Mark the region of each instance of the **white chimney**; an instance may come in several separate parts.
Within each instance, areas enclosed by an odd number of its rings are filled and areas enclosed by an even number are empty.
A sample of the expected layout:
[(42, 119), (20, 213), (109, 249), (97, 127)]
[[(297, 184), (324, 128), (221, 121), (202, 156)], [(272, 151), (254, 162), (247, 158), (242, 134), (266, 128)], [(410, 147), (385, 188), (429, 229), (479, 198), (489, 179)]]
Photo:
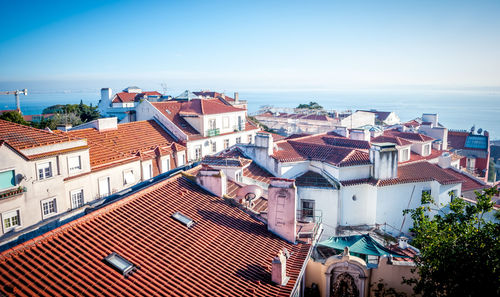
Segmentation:
[(111, 88), (102, 88), (101, 91), (101, 101), (105, 102), (110, 100), (112, 95), (112, 91)]
[(444, 169), (451, 167), (451, 154), (448, 152), (443, 152), (441, 156), (439, 156), (438, 161), (438, 166)]
[(272, 263), (272, 281), (277, 284), (283, 286), (285, 286), (290, 278), (286, 275), (286, 264), (288, 257), (289, 259), (289, 254), (287, 250), (285, 248), (284, 251), (280, 250), (277, 255), (273, 258)]
[(271, 134), (266, 132), (259, 132), (256, 134), (255, 141), (255, 146), (258, 148), (265, 149), (267, 156), (269, 156), (273, 154), (273, 150), (274, 146), (273, 139)]
[(238, 92), (234, 92), (234, 99), (237, 103), (239, 100), (239, 93)]
[(424, 113), (423, 115), (422, 113), (422, 122), (430, 122), (433, 127), (437, 127), (438, 125), (438, 114), (428, 114)]
[(398, 244), (399, 248), (404, 249), (406, 249), (408, 246), (408, 238), (403, 236), (402, 236), (398, 238)]
[(362, 129), (351, 129), (349, 134), (349, 138), (355, 140), (359, 140), (370, 141), (370, 133), (368, 130)]
[(110, 117), (108, 118), (100, 118), (96, 120), (96, 123), (95, 128), (99, 131), (104, 131), (115, 130), (118, 128), (117, 125), (117, 117)]
[(374, 143), (371, 147), (369, 152), (370, 156), (370, 160), (372, 164), (372, 177), (378, 180), (397, 178), (398, 158), (398, 152), (394, 143)]
[(296, 203), (297, 191), (294, 180), (279, 178), (272, 178), (268, 190), (268, 230), (288, 241), (295, 244), (296, 238)]
[(210, 168), (211, 167), (203, 167), (196, 176), (196, 182), (201, 186), (217, 196), (221, 197), (227, 193), (227, 178), (223, 171)]

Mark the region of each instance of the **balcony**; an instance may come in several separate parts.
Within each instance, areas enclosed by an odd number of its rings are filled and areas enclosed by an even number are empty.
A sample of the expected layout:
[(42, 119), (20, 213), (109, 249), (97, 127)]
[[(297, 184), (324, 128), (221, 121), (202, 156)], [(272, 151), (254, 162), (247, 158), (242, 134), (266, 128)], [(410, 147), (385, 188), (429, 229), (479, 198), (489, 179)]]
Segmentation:
[(311, 238), (315, 238), (322, 222), (322, 210), (316, 210), (304, 209), (302, 210), (297, 210), (297, 237), (304, 239)]
[(0, 192), (0, 200), (1, 200), (17, 196), (23, 194), (25, 191), (26, 193), (26, 187), (20, 187), (16, 188)]
[(206, 136), (209, 137), (216, 136), (220, 134), (220, 129), (218, 128), (214, 129), (210, 129), (206, 131)]

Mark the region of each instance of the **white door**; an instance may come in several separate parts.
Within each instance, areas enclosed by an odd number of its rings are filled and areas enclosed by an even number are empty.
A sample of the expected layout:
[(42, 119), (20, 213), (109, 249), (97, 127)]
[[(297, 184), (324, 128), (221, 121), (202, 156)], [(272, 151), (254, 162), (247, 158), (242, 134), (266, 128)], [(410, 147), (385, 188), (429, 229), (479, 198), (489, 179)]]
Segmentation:
[(170, 170), (170, 161), (169, 157), (166, 157), (162, 159), (161, 167), (162, 173), (166, 172)]

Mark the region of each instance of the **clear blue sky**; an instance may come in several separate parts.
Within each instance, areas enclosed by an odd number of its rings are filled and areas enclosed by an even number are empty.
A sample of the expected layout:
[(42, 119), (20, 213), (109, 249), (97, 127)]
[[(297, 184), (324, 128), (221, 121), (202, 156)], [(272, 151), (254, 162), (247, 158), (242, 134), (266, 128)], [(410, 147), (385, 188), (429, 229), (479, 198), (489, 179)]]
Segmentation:
[(0, 5), (0, 83), (44, 81), (49, 83), (68, 82), (94, 87), (118, 82), (122, 85), (147, 81), (164, 82), (177, 88), (226, 88), (239, 89), (292, 88), (385, 87), (418, 86), (467, 87), (500, 86), (500, 1), (403, 1), (186, 1), (13, 1), (1, 0)]

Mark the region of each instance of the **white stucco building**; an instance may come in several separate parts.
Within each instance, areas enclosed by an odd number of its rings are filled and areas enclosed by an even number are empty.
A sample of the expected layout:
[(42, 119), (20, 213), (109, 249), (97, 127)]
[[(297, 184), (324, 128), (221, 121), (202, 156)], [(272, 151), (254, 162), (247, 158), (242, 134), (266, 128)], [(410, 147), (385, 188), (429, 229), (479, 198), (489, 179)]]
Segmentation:
[(2, 220), (0, 235), (0, 242), (10, 240), (28, 228), (37, 226), (53, 219), (60, 219), (68, 212), (80, 211), (87, 203), (114, 193), (182, 165), (186, 164), (186, 148), (175, 142), (171, 136), (155, 121), (143, 121), (117, 125), (117, 118), (105, 118), (96, 120), (78, 127), (68, 132), (41, 130), (0, 120), (0, 197), (0, 213)]
[[(403, 215), (403, 209), (418, 207), (423, 192), (429, 192), (435, 199), (439, 207), (451, 202), (450, 194), (459, 198), (464, 182), (477, 188), (485, 187), (472, 178), (462, 174), (452, 166), (452, 158), (448, 153), (439, 157), (437, 164), (431, 164), (426, 160), (398, 163), (400, 152), (394, 143), (370, 143), (366, 141), (349, 139), (335, 135), (323, 134), (273, 142), (272, 137), (267, 133), (258, 132), (255, 144), (238, 146), (245, 155), (276, 176), (295, 180), (298, 188), (298, 209), (313, 216), (320, 210), (326, 237), (347, 228), (384, 228), (385, 232), (398, 236), (402, 233), (407, 233), (412, 223), (410, 217)], [(418, 146), (427, 145), (425, 141)], [(414, 153), (423, 153), (425, 149)], [(407, 147), (412, 147), (410, 142)]]
[(186, 91), (186, 95), (177, 97), (172, 100), (161, 102), (151, 102), (145, 100), (137, 106), (136, 111), (137, 120), (149, 120), (153, 119), (162, 124), (169, 132), (174, 137), (177, 142), (183, 143), (187, 147), (188, 161), (200, 160), (204, 156), (217, 153), (236, 144), (247, 143), (245, 144), (253, 143), (256, 132), (260, 130), (257, 125), (254, 124), (247, 119), (247, 110), (214, 98), (201, 98), (193, 94)]

